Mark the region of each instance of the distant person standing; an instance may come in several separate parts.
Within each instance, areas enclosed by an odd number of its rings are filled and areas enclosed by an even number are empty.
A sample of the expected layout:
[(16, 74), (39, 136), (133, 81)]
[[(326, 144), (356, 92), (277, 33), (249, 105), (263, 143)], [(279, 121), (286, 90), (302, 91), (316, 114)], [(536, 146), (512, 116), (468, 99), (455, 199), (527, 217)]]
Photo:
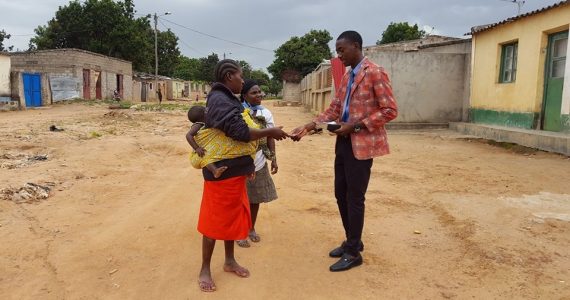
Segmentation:
[(199, 100), (199, 96), (197, 93), (196, 96), (195, 101), (198, 102)]
[(157, 91), (158, 98), (159, 100), (159, 104), (161, 104), (162, 100), (162, 95), (160, 87), (159, 87)]

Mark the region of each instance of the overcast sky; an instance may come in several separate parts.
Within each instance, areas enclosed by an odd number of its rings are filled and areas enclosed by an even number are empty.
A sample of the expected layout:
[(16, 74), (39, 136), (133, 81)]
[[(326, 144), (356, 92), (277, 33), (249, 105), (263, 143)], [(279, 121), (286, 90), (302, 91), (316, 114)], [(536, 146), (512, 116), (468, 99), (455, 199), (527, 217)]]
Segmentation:
[[(275, 58), (272, 51), (293, 36), (300, 36), (312, 29), (327, 29), (335, 39), (343, 30), (356, 30), (362, 34), (365, 45), (372, 45), (377, 41), (388, 24), (392, 21), (417, 23), (427, 31), (436, 34), (461, 37), (473, 26), (496, 22), (516, 15), (518, 5), (500, 0), (400, 0), (394, 1), (380, 0), (183, 0), (135, 0), (135, 8), (139, 14), (172, 12), (172, 15), (162, 17), (164, 25), (159, 22), (159, 30), (168, 27), (180, 37), (179, 47), (182, 53), (190, 57), (203, 57), (215, 51), (221, 59), (224, 52), (229, 58), (247, 60), (255, 68), (267, 68)], [(26, 49), (34, 29), (39, 25), (45, 25), (55, 14), (59, 6), (67, 4), (69, 0), (0, 0), (0, 10), (2, 14), (0, 27), (14, 36), (6, 43), (22, 50)], [(526, 12), (559, 2), (558, 0), (527, 0), (521, 11)], [(213, 36), (267, 50), (252, 49), (205, 36), (165, 21), (166, 19), (184, 26)]]

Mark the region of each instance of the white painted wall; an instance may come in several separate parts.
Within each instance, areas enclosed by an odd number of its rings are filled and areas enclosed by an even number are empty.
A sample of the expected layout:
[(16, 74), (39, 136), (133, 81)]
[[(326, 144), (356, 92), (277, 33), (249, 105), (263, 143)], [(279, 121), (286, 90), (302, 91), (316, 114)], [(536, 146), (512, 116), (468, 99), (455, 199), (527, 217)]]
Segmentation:
[(10, 83), (10, 73), (11, 63), (10, 56), (6, 55), (0, 54), (0, 97), (5, 98), (9, 98), (11, 94)]

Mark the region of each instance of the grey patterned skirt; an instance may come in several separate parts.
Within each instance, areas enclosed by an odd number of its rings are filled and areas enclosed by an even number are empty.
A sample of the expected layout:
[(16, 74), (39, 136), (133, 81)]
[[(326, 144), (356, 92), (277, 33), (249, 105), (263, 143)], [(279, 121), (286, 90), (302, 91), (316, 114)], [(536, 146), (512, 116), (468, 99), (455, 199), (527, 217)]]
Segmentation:
[(247, 180), (247, 192), (249, 200), (251, 204), (257, 204), (272, 201), (278, 199), (275, 186), (270, 174), (270, 172), (267, 163), (263, 168), (256, 172), (255, 180), (251, 181)]

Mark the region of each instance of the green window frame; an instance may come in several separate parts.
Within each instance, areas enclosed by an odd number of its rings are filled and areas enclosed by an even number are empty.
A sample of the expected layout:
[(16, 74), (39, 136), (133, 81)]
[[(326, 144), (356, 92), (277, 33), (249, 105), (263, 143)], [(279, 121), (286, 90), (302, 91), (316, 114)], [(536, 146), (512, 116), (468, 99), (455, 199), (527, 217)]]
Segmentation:
[(511, 83), (516, 81), (517, 62), (518, 52), (518, 42), (511, 43), (502, 45), (501, 52), (501, 60), (499, 80), (500, 83)]

